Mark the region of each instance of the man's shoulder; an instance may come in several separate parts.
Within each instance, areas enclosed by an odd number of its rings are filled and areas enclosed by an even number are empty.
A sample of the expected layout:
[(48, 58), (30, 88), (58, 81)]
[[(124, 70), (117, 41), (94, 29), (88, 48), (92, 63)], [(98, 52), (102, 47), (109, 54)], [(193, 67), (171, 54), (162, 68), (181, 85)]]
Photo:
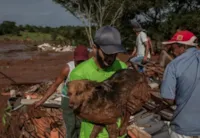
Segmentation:
[(73, 69), (70, 75), (70, 80), (74, 80), (81, 79), (85, 78), (85, 76), (87, 73), (89, 69), (91, 71), (93, 66), (92, 65), (93, 59), (89, 59), (81, 63)]
[(75, 67), (75, 62), (74, 61), (70, 61), (65, 64), (71, 69), (74, 69)]
[(74, 60), (70, 60), (72, 61), (68, 61), (67, 64), (73, 64), (74, 62)]
[(172, 64), (176, 64), (180, 62), (181, 61), (186, 61), (192, 57), (193, 55), (194, 57), (194, 51), (195, 53), (196, 49), (192, 49), (189, 51), (187, 51), (174, 59), (171, 63)]
[(171, 61), (167, 66), (167, 68), (173, 68), (177, 70), (178, 68), (180, 74), (181, 70), (183, 70), (188, 67), (188, 66), (195, 57), (194, 54), (195, 50), (192, 51), (188, 51), (182, 54)]
[(81, 63), (77, 66), (76, 67), (72, 72), (72, 73), (77, 72), (81, 72), (85, 69), (89, 67), (91, 67), (91, 63), (92, 61), (91, 60), (93, 59), (89, 59)]
[(127, 66), (126, 63), (118, 59), (117, 58), (113, 65), (114, 69), (115, 68), (123, 69), (128, 67)]
[(147, 34), (143, 31), (142, 30), (139, 34), (140, 37), (146, 37), (147, 39)]
[(141, 31), (140, 33), (141, 35), (145, 35), (147, 34), (143, 31)]

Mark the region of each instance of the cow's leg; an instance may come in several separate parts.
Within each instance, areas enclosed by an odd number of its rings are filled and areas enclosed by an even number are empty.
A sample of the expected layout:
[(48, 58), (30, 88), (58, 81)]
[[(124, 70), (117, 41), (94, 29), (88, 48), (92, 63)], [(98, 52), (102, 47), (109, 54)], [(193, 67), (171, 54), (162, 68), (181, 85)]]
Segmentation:
[(117, 123), (113, 123), (115, 124), (108, 125), (106, 126), (109, 136), (109, 138), (117, 138), (118, 136), (118, 128)]
[(90, 138), (96, 138), (100, 132), (101, 132), (104, 127), (103, 125), (97, 125), (95, 124), (93, 128), (92, 132), (90, 136)]
[(125, 112), (125, 116), (124, 114), (122, 121), (123, 120), (120, 126), (119, 131), (119, 136), (122, 136), (126, 133), (127, 129), (126, 131), (130, 117), (130, 113), (129, 112)]

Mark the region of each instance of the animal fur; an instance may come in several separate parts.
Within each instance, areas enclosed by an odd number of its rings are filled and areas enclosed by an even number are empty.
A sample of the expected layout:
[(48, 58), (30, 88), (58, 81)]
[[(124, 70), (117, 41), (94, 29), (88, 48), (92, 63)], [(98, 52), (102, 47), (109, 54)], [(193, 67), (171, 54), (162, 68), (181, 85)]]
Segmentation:
[[(117, 138), (120, 134), (120, 136), (126, 133), (126, 129), (131, 114), (133, 114), (141, 109), (141, 108), (150, 97), (150, 93), (148, 93), (148, 85), (146, 80), (144, 76), (136, 71), (131, 69), (125, 69), (118, 71), (108, 79), (104, 81), (99, 83), (94, 81), (84, 80), (77, 80), (69, 82), (68, 86), (69, 106), (73, 109), (78, 116), (91, 122), (95, 124), (95, 126), (89, 138), (95, 138), (102, 129), (106, 126), (110, 138)], [(116, 122), (119, 117), (123, 119), (119, 131), (118, 130)]]

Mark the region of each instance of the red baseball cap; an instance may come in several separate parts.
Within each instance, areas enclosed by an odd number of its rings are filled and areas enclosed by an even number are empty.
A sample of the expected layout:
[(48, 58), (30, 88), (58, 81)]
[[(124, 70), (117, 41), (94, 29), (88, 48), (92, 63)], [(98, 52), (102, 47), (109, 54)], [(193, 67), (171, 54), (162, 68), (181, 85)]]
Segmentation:
[(84, 45), (80, 45), (76, 47), (74, 51), (74, 59), (75, 61), (86, 60), (89, 58), (89, 51), (88, 53), (87, 47), (83, 46)]
[(191, 46), (197, 46), (197, 42), (196, 44), (195, 41), (197, 38), (192, 32), (185, 30), (184, 31), (180, 31), (174, 34), (174, 35), (171, 39), (171, 40), (164, 42), (161, 43), (165, 45), (176, 43), (178, 43), (183, 44)]

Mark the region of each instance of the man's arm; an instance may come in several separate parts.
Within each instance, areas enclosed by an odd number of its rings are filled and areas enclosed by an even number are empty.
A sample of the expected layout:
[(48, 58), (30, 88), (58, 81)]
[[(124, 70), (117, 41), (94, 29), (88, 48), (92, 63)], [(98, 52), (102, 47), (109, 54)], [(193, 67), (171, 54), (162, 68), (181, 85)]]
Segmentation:
[(161, 95), (165, 100), (166, 102), (170, 104), (174, 104), (175, 95), (176, 89), (177, 80), (176, 79), (175, 68), (173, 63), (169, 63), (164, 73), (163, 80), (161, 86)]
[(47, 91), (46, 93), (41, 100), (35, 103), (35, 107), (37, 107), (44, 103), (56, 90), (60, 84), (64, 81), (65, 77), (68, 76), (70, 70), (68, 65), (66, 65), (61, 71), (59, 75), (56, 79), (56, 80), (50, 87)]
[(137, 51), (136, 47), (135, 46), (131, 55), (131, 57), (134, 57), (136, 55)]
[(149, 50), (149, 44), (147, 40), (145, 43), (144, 41), (145, 49), (145, 53), (144, 60), (146, 61), (148, 56)]
[(145, 47), (145, 52), (144, 59), (142, 60), (147, 61), (147, 59), (149, 51), (149, 46), (148, 39), (146, 33), (142, 32), (141, 35), (141, 40)]
[(148, 36), (148, 40), (151, 51), (151, 54), (154, 55), (154, 51), (152, 43), (150, 38)]

